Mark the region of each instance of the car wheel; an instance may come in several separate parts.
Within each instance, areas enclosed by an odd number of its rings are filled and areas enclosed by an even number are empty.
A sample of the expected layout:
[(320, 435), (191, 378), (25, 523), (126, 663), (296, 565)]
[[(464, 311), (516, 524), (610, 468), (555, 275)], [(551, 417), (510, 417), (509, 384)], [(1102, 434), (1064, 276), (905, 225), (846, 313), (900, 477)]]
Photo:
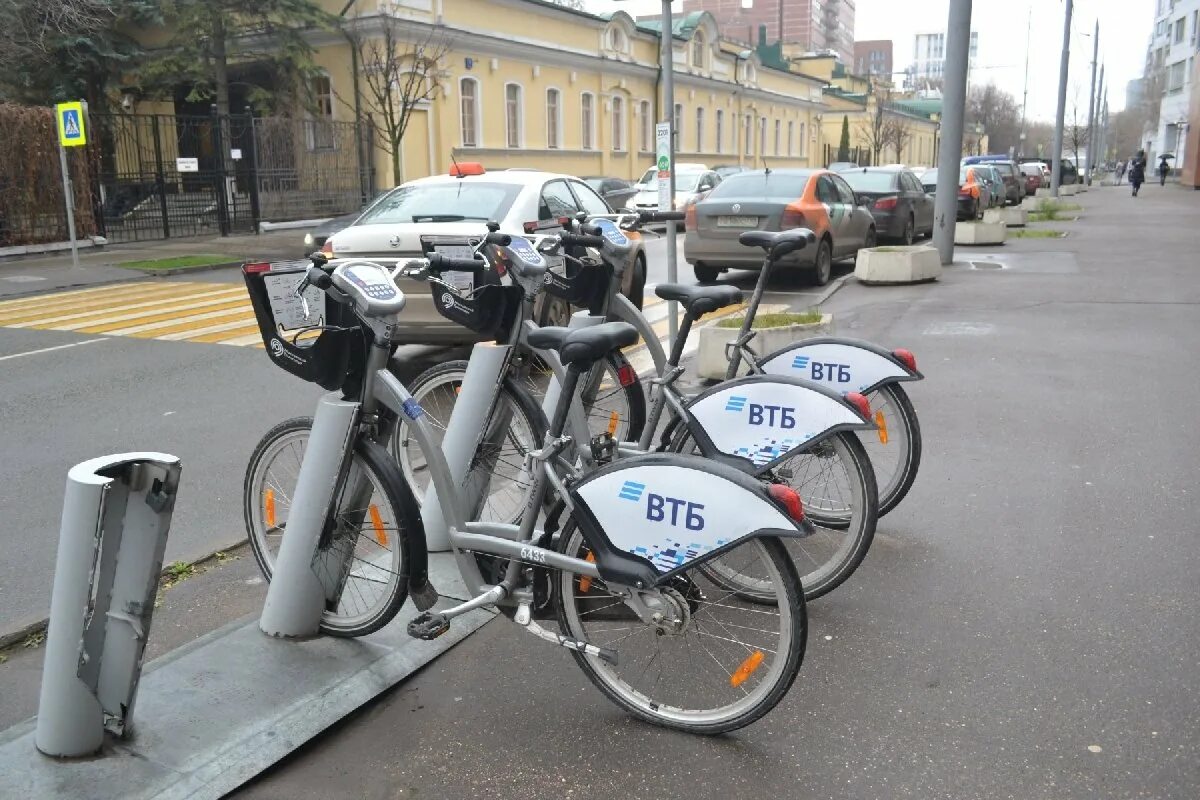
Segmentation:
[(906, 221), (902, 236), (903, 245), (910, 246), (913, 244), (916, 237), (915, 228), (915, 221), (911, 215)]
[[(863, 249), (867, 249), (875, 247), (878, 239), (876, 229), (872, 226), (866, 234), (862, 248), (855, 253), (855, 259), (857, 263), (858, 253)], [(911, 243), (911, 236), (909, 243)]]
[(697, 281), (701, 283), (711, 283), (716, 281), (720, 274), (721, 270), (715, 267), (711, 267), (702, 263), (698, 262), (693, 267), (694, 274)]
[[(811, 276), (812, 284), (824, 287), (830, 280), (832, 271), (832, 246), (829, 238), (823, 238), (819, 243)], [(872, 228), (869, 236), (874, 237), (874, 229)]]
[(566, 300), (546, 294), (541, 294), (541, 305), (535, 316), (538, 327), (557, 326), (565, 326), (569, 324), (572, 312), (570, 304)]

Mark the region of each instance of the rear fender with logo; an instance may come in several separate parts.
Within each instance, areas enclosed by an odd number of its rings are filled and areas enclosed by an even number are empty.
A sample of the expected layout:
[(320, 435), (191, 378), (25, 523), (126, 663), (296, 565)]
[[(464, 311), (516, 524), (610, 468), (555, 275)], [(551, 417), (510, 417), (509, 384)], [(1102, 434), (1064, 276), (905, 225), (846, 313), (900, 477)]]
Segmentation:
[(922, 380), (923, 376), (919, 371), (910, 369), (891, 352), (870, 342), (840, 337), (819, 337), (793, 343), (760, 359), (759, 366), (765, 374), (801, 378), (841, 392), (853, 391), (865, 394), (887, 384), (908, 381)]
[(756, 374), (724, 382), (698, 396), (688, 403), (689, 429), (703, 454), (715, 452), (749, 461), (757, 472), (765, 471), (812, 443), (842, 430), (871, 429), (874, 425), (862, 417), (857, 409), (839, 393), (818, 384), (792, 377)]
[(752, 538), (766, 536), (800, 537), (806, 534), (769, 495), (762, 482), (732, 467), (693, 456), (674, 454), (652, 454), (631, 459), (619, 460), (589, 474), (570, 490), (577, 524), (596, 561), (599, 573), (606, 582), (642, 588), (659, 585), (698, 563), (714, 558)]

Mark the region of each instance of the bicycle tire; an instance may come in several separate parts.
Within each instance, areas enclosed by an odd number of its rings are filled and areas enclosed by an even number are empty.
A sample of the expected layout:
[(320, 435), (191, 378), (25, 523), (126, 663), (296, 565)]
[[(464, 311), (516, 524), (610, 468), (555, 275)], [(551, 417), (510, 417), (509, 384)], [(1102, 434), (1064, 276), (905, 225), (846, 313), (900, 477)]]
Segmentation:
[[(804, 594), (794, 565), (779, 539), (770, 537), (752, 540), (734, 549), (733, 553), (749, 548), (762, 555), (778, 597), (780, 641), (769, 664), (767, 674), (722, 714), (711, 710), (691, 710), (649, 697), (615, 673), (620, 664), (632, 661), (636, 672), (638, 656), (628, 654), (637, 634), (626, 635), (611, 643), (591, 642), (605, 647), (628, 641), (618, 652), (618, 665), (610, 665), (599, 658), (572, 649), (573, 658), (592, 683), (612, 702), (634, 716), (656, 725), (702, 735), (715, 735), (739, 729), (760, 719), (781, 700), (793, 683), (803, 661), (807, 635), (807, 621)], [(592, 579), (584, 587), (579, 576), (561, 571), (555, 578), (553, 598), (562, 632), (587, 642), (589, 634), (581, 618), (593, 611), (579, 611), (579, 604), (600, 598), (606, 603), (609, 597), (600, 579)], [(723, 632), (731, 632), (714, 614), (716, 608), (734, 608), (724, 603), (729, 595), (706, 601), (701, 584), (686, 579), (677, 595), (689, 605), (688, 625), (695, 625), (696, 642), (702, 642), (701, 613), (708, 613)], [(752, 632), (713, 636), (713, 644), (723, 640), (722, 657), (732, 648), (735, 658), (723, 662), (706, 647), (697, 660), (686, 662), (688, 666), (712, 670), (709, 659), (717, 664), (716, 676), (724, 676), (735, 689), (731, 668), (742, 653), (737, 644), (751, 651), (762, 645), (738, 640), (735, 636), (753, 637)], [(573, 518), (567, 518), (559, 544), (560, 552), (583, 557), (587, 550)], [(672, 699), (702, 683), (690, 672), (672, 670), (666, 689)], [(619, 604), (603, 618), (593, 617), (592, 621), (608, 627), (614, 618), (645, 626), (624, 604)], [(660, 639), (686, 642), (691, 630), (685, 629), (681, 634), (660, 634), (656, 629), (650, 641), (657, 646)], [(759, 605), (745, 609), (759, 625), (764, 613)], [(767, 635), (771, 630), (752, 627), (748, 629)], [(743, 626), (732, 625), (735, 631), (744, 630)], [(660, 683), (656, 683), (654, 692), (658, 696)], [(741, 661), (743, 669), (751, 659)], [(660, 681), (663, 666), (659, 663)]]
[[(826, 437), (773, 468), (765, 477), (781, 478), (800, 494), (807, 518), (818, 528), (816, 533), (800, 539), (790, 538), (785, 541), (786, 548), (800, 571), (806, 602), (821, 597), (846, 581), (862, 563), (872, 544), (878, 518), (878, 496), (873, 470), (863, 445), (856, 436), (848, 432), (838, 432)], [(806, 458), (825, 460), (835, 457), (844, 467), (851, 504), (846, 515), (821, 508), (830, 500), (823, 495), (833, 493), (825, 486), (809, 488), (804, 480), (796, 485), (794, 468), (790, 481), (784, 474), (789, 465)], [(744, 597), (765, 601), (762, 588), (750, 582), (739, 583), (736, 575), (711, 577)], [(686, 427), (681, 427), (670, 447), (677, 452), (695, 452), (694, 440)], [(834, 553), (829, 559), (821, 559), (818, 554), (830, 550)], [(814, 495), (814, 491), (822, 493), (820, 499)], [(831, 471), (821, 468), (821, 474)]]
[[(393, 459), (380, 445), (360, 436), (355, 442), (351, 464), (335, 493), (335, 503), (342, 504), (345, 487), (357, 469), (372, 485), (372, 500), (378, 493), (387, 508), (380, 514), (378, 502), (358, 511), (370, 515), (374, 536), (374, 546), (390, 553), (385, 567), (380, 557), (364, 558), (357, 554), (363, 532), (357, 533), (352, 549), (347, 550), (345, 537), (334, 539), (322, 549), (328, 556), (336, 545), (343, 551), (334, 556), (362, 562), (365, 566), (358, 566), (363, 581), (386, 584), (380, 598), (367, 612), (351, 615), (339, 613), (340, 603), (345, 601), (347, 585), (343, 582), (338, 607), (323, 612), (319, 629), (324, 634), (340, 637), (357, 637), (370, 634), (385, 626), (395, 617), (407, 598), (411, 543), (415, 531), (422, 531), (420, 513), (414, 497)], [(297, 443), (306, 442), (313, 420), (308, 417), (296, 417), (275, 425), (257, 444), (249, 462), (243, 486), (243, 510), (250, 548), (268, 584), (272, 580), (275, 554), (266, 537), (267, 522), (281, 530), (286, 529), (286, 522), (277, 527), (271, 519), (279, 510), (271, 493), (270, 513), (259, 499), (266, 497), (264, 460), (287, 436)], [(389, 548), (383, 539), (390, 528), (395, 549)], [(285, 487), (276, 486), (285, 501), (290, 506)], [(395, 525), (384, 525), (390, 519)], [(381, 581), (380, 574), (389, 576)]]
[(905, 497), (915, 481), (920, 464), (922, 453), (921, 431), (917, 415), (909, 397), (901, 385), (893, 383), (882, 386), (866, 395), (874, 414), (885, 413), (879, 400), (883, 400), (882, 405), (892, 407), (899, 426), (888, 420), (888, 427), (892, 429), (899, 427), (903, 434), (897, 469), (891, 470), (880, 465), (883, 459), (877, 457), (875, 442), (881, 442), (880, 430), (859, 432), (859, 438), (863, 440), (875, 471), (879, 492), (879, 517), (883, 516), (893, 510)]
[[(624, 411), (597, 411), (594, 399), (590, 404), (583, 398), (585, 412), (588, 418), (589, 431), (593, 436), (609, 432), (614, 424), (612, 414), (618, 414), (616, 423), (622, 423), (619, 436), (614, 436), (618, 441), (635, 442), (640, 439), (646, 422), (646, 395), (639, 376), (624, 355), (619, 351), (613, 350), (596, 364), (607, 376), (607, 384), (607, 397), (623, 397)], [(622, 376), (631, 376), (628, 383), (622, 383)]]

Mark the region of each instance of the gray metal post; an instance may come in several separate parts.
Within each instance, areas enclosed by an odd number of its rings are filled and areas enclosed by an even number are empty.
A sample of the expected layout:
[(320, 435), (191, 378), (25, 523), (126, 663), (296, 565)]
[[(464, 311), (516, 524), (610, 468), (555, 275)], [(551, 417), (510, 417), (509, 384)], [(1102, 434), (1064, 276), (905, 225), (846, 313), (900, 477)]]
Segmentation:
[[(671, 0), (662, 0), (662, 35), (660, 64), (663, 74), (664, 106), (664, 115), (671, 127), (671, 134), (669, 138), (669, 152), (671, 167), (669, 182), (669, 188), (673, 209), (676, 192), (676, 168), (675, 164), (676, 144), (675, 116), (674, 111), (674, 63), (673, 26)], [(666, 250), (668, 283), (674, 283), (678, 280), (676, 259), (677, 255), (677, 222), (668, 220), (666, 227)], [(678, 303), (673, 300), (668, 302), (668, 334), (670, 346), (673, 347), (678, 331)]]
[(260, 629), (271, 636), (293, 638), (317, 635), (325, 601), (324, 587), (313, 569), (313, 562), (319, 540), (333, 496), (346, 445), (355, 428), (359, 404), (340, 400), (340, 393), (330, 393), (320, 398), (289, 509), (286, 531), (282, 539), (260, 621)]
[(1098, 50), (1098, 32), (1099, 28), (1097, 19), (1094, 30), (1093, 39), (1093, 59), (1091, 63), (1091, 83), (1089, 91), (1088, 128), (1088, 145), (1087, 156), (1085, 160), (1085, 183), (1090, 186), (1093, 160), (1096, 104)]
[[(442, 443), (442, 448), (452, 478), (457, 486), (463, 486), (468, 467), (474, 455), (488, 417), (488, 412), (498, 391), (498, 385), (512, 348), (492, 343), (478, 343), (473, 347), (460, 392), (455, 401)], [(441, 508), (436, 488), (431, 480), (421, 507), (428, 550), (437, 552), (450, 550), (448, 525)], [(464, 495), (461, 499), (468, 508), (473, 506), (475, 499)]]
[(1105, 67), (1101, 64), (1098, 83), (1096, 88), (1094, 116), (1090, 119), (1088, 151), (1089, 155), (1087, 160), (1088, 168), (1088, 184), (1091, 185), (1091, 171), (1098, 164), (1097, 157), (1092, 155), (1093, 151), (1100, 147), (1100, 123), (1102, 111), (1102, 97), (1104, 89), (1105, 75)]
[(65, 147), (60, 142), (59, 149), (63, 188), (69, 238), (72, 256), (72, 264), (74, 268), (79, 268), (79, 263), (73, 206), (74, 202), (72, 183), (70, 179)]
[(1061, 179), (1061, 167), (1067, 85), (1069, 68), (1070, 28), (1073, 0), (1065, 0), (1065, 10), (1063, 40), (1061, 58), (1055, 128), (1051, 156), (1052, 160), (1051, 195), (1058, 198)]
[(954, 236), (956, 221), (959, 166), (962, 155), (962, 148), (972, 7), (972, 0), (953, 0), (949, 6), (941, 131), (941, 147), (938, 160), (938, 175), (935, 199), (935, 216), (934, 239), (942, 265), (948, 265), (953, 261)]
[(45, 755), (75, 757), (99, 751), (105, 730), (123, 736), (129, 729), (181, 467), (178, 459), (172, 455), (150, 452), (105, 456), (78, 464), (69, 471), (64, 497), (34, 745)]

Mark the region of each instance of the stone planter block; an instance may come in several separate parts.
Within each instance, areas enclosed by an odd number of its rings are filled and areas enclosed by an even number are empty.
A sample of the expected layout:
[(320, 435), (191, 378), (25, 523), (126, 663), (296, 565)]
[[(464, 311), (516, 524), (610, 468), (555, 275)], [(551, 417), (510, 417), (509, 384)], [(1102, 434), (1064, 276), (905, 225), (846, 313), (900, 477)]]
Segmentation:
[(913, 246), (881, 247), (860, 250), (856, 259), (855, 276), (860, 282), (867, 284), (905, 284), (936, 280), (941, 275), (942, 269), (937, 250), (930, 245)]
[[(725, 352), (726, 345), (736, 340), (740, 328), (719, 328), (714, 325), (707, 325), (699, 329), (699, 346), (697, 356), (697, 372), (700, 377), (717, 380), (724, 379), (728, 364)], [(795, 341), (833, 334), (833, 318), (831, 314), (822, 314), (821, 322), (793, 325), (758, 330), (750, 346), (759, 354), (771, 353)], [(739, 368), (739, 375), (747, 374), (748, 369), (744, 361)]]
[[(1039, 211), (1041, 204), (1041, 200), (1039, 197), (1031, 196), (1026, 196), (1022, 201), (1020, 207), (1022, 210), (1029, 211)], [(1042, 191), (1040, 188), (1036, 191)]]
[(985, 224), (1004, 224), (1004, 213), (1002, 208), (995, 208), (985, 210), (981, 221)]
[(1039, 199), (1046, 198), (1053, 198), (1052, 190), (1048, 187), (1042, 187), (1037, 189), (1035, 193), (1035, 197)]
[(1075, 196), (1078, 192), (1078, 184), (1066, 184), (1061, 186), (1059, 191), (1060, 197), (1065, 196)]
[(955, 245), (989, 245), (1005, 243), (1007, 227), (1004, 223), (960, 222), (955, 225)]
[(1002, 213), (1002, 220), (1007, 227), (1023, 227), (1027, 225), (1028, 221), (1028, 211), (1022, 207), (1005, 207)]

